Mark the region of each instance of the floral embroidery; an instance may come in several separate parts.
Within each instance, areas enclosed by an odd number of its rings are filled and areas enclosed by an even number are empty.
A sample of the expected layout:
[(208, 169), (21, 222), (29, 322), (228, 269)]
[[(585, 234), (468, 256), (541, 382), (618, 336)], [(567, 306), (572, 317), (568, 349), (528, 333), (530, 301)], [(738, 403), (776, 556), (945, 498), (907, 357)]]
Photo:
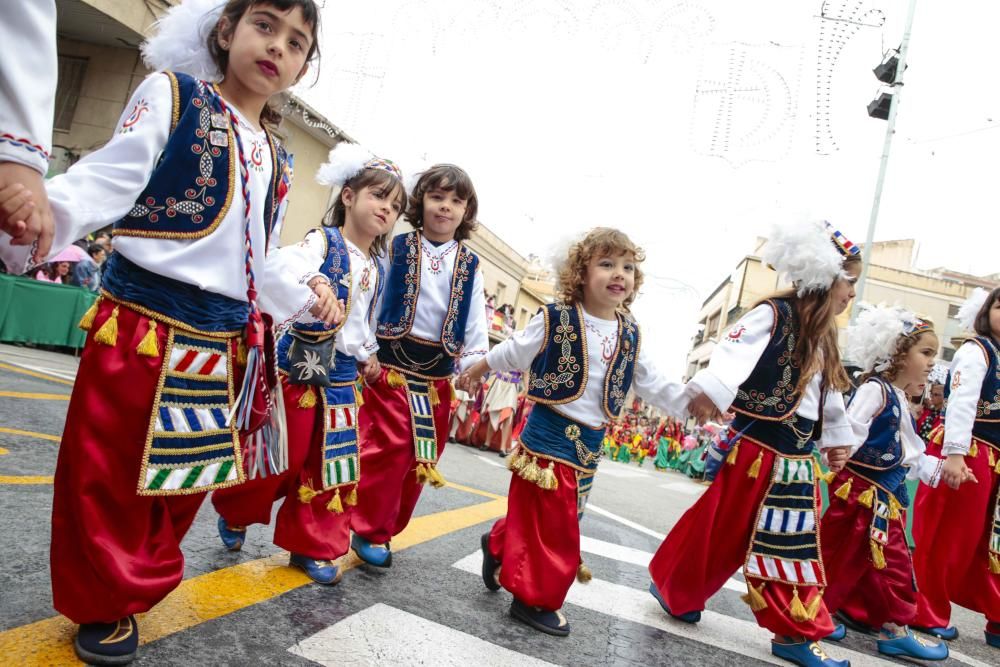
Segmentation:
[(574, 375), (581, 370), (581, 364), (573, 353), (572, 344), (578, 340), (579, 334), (570, 321), (570, 306), (560, 304), (555, 307), (559, 314), (559, 322), (556, 326), (552, 340), (553, 344), (559, 346), (560, 354), (557, 366), (557, 372), (544, 373), (541, 377), (532, 377), (530, 383), (531, 389), (540, 389), (545, 396), (551, 396), (552, 392), (561, 385), (572, 389), (575, 385)]
[[(987, 356), (992, 358), (991, 361), (994, 366), (997, 389), (995, 395), (990, 399), (981, 396), (977, 404), (976, 418), (980, 419), (991, 417), (992, 413), (1000, 413), (1000, 350), (989, 340), (984, 338), (980, 338), (990, 349)], [(987, 372), (987, 377), (984, 381), (983, 386), (983, 394), (987, 394), (990, 384)], [(956, 374), (956, 381), (957, 381), (960, 370)], [(953, 388), (958, 385), (953, 384)]]
[(384, 337), (397, 338), (404, 335), (411, 329), (420, 286), (420, 252), (419, 247), (420, 241), (419, 236), (415, 231), (406, 235), (404, 243), (405, 255), (405, 272), (403, 279), (405, 290), (401, 297), (403, 308), (401, 321), (397, 324), (389, 322), (379, 322), (377, 326), (377, 334)]
[(465, 287), (470, 275), (470, 267), (473, 257), (472, 253), (462, 244), (457, 255), (451, 291), (451, 296), (446, 314), (442, 331), (441, 342), (446, 351), (453, 355), (459, 351), (461, 345), (456, 338), (455, 330), (461, 305), (465, 297)]
[(745, 325), (739, 324), (728, 333), (727, 337), (727, 341), (731, 343), (739, 343), (742, 337), (746, 331)]
[(625, 372), (635, 362), (639, 346), (632, 343), (638, 339), (638, 331), (635, 323), (629, 319), (619, 316), (620, 324), (622, 330), (619, 338), (622, 350), (618, 357), (618, 362), (608, 379), (606, 394), (608, 402), (607, 408), (611, 415), (617, 415), (624, 405), (628, 388), (625, 384)]
[(150, 107), (148, 103), (144, 98), (140, 98), (136, 103), (129, 115), (123, 123), (119, 133), (124, 134), (133, 131), (135, 127), (141, 119), (143, 115), (149, 111)]
[(770, 392), (753, 389), (746, 391), (741, 388), (737, 393), (737, 397), (744, 402), (744, 409), (762, 414), (769, 408), (773, 408), (780, 414), (784, 414), (790, 406), (795, 405), (797, 398), (793, 371), (799, 367), (793, 356), (797, 334), (797, 330), (787, 304), (779, 303), (787, 309), (779, 338), (785, 340), (785, 346), (777, 360), (778, 367), (782, 369), (781, 377)]

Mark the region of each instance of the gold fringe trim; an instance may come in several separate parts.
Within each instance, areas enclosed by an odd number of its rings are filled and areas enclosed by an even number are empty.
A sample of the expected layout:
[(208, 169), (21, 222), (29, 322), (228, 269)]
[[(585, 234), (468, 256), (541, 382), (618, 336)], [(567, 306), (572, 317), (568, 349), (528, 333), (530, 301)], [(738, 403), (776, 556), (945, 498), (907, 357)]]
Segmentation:
[(868, 508), (872, 508), (875, 496), (874, 486), (869, 486), (865, 491), (860, 494), (857, 499), (858, 503)]
[(886, 565), (883, 548), (881, 544), (874, 540), (870, 540), (870, 544), (872, 560), (875, 568), (880, 570), (885, 569)]
[(541, 470), (537, 463), (537, 457), (532, 456), (525, 464), (519, 473), (520, 478), (532, 483), (538, 483), (541, 474)]
[(989, 569), (992, 574), (1000, 574), (1000, 557), (996, 554), (991, 552), (989, 556)]
[(528, 457), (521, 453), (519, 449), (509, 457), (507, 466), (509, 470), (515, 473), (519, 473), (528, 462)]
[(758, 477), (762, 463), (763, 454), (763, 450), (761, 450), (758, 455), (749, 468), (747, 472), (747, 477), (752, 479), (756, 479)]
[(319, 494), (315, 489), (312, 489), (311, 482), (307, 485), (300, 485), (298, 492), (298, 498), (301, 503), (308, 504)]
[(422, 485), (426, 483), (429, 479), (429, 477), (427, 469), (423, 463), (418, 463), (415, 471), (417, 483)]
[(85, 331), (88, 331), (92, 328), (102, 297), (98, 297), (91, 305), (83, 315), (78, 324), (79, 328)]
[(103, 323), (94, 336), (94, 341), (106, 345), (113, 347), (117, 345), (118, 331), (118, 316), (120, 307), (116, 305), (113, 310), (111, 316)]
[(729, 465), (735, 465), (738, 455), (739, 445), (738, 441), (731, 449), (728, 454), (725, 462)]
[(311, 385), (307, 385), (307, 389), (300, 397), (297, 404), (299, 408), (306, 409), (310, 409), (316, 406), (317, 402), (317, 397), (315, 391)]
[(352, 488), (351, 492), (349, 493), (344, 501), (348, 506), (356, 506), (358, 502), (358, 486), (356, 483)]
[(437, 470), (436, 466), (427, 463), (426, 469), (426, 473), (429, 481), (434, 488), (440, 488), (446, 485), (446, 481), (442, 474)]
[(768, 604), (762, 594), (765, 584), (763, 581), (759, 586), (755, 588), (750, 581), (747, 581), (748, 592), (740, 597), (754, 612), (761, 611), (768, 608)]
[(979, 448), (977, 442), (973, 441), (968, 451), (968, 456), (972, 458), (978, 457)]
[(392, 368), (387, 374), (386, 379), (387, 384), (393, 389), (403, 387), (406, 383), (405, 379), (399, 372)]
[(537, 484), (542, 490), (556, 490), (558, 487), (558, 480), (556, 477), (554, 469), (555, 462), (550, 460), (548, 467), (541, 470)]
[(901, 511), (903, 508), (899, 501), (894, 496), (890, 495), (889, 500), (889, 518), (894, 520), (901, 518)]
[(337, 514), (343, 514), (344, 509), (340, 495), (340, 489), (337, 487), (333, 496), (326, 506), (326, 509), (331, 512)]
[(160, 353), (156, 336), (157, 322), (152, 319), (148, 319), (148, 329), (142, 340), (139, 344), (136, 349), (137, 354), (144, 356), (155, 357), (159, 357)]
[(793, 597), (789, 607), (790, 615), (794, 621), (801, 623), (811, 620), (808, 611), (802, 602), (799, 596), (797, 587), (793, 587)]
[(436, 407), (440, 405), (440, 398), (436, 388), (433, 381), (428, 381), (427, 385), (428, 387), (428, 392), (430, 403), (432, 407)]
[(852, 476), (834, 492), (834, 495), (844, 500), (847, 500), (850, 494), (852, 486), (853, 478)]
[(587, 565), (581, 562), (577, 569), (576, 578), (578, 582), (583, 583), (587, 583), (591, 581), (593, 577), (592, 571), (590, 569)]

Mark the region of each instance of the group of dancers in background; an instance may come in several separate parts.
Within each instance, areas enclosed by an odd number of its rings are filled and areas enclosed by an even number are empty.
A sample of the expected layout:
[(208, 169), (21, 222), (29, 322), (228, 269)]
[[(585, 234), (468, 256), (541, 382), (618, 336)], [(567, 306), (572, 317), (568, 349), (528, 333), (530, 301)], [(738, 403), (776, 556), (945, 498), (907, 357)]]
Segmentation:
[[(80, 658), (96, 664), (123, 664), (135, 658), (140, 632), (135, 616), (152, 608), (180, 583), (185, 568), (180, 543), (210, 492), (223, 548), (239, 550), (255, 524), (269, 523), (278, 501), (274, 543), (290, 552), (290, 564), (321, 585), (341, 582), (340, 558), (351, 549), (370, 567), (392, 567), (392, 539), (406, 528), (425, 484), (445, 485), (437, 464), (456, 426), (450, 413), (476, 395), (487, 372), (495, 383), (478, 408), (487, 418), (483, 443), (498, 438), (512, 472), (506, 515), (481, 536), (483, 584), (512, 593), (511, 616), (543, 633), (570, 635), (562, 604), (580, 569), (580, 528), (610, 423), (622, 416), (630, 391), (673, 422), (670, 439), (679, 440), (678, 423), (731, 421), (724, 435), (725, 460), (714, 482), (673, 528), (649, 565), (652, 598), (675, 620), (697, 624), (707, 601), (739, 569), (747, 583), (746, 601), (761, 626), (773, 632), (772, 653), (799, 665), (840, 665), (817, 642), (845, 636), (834, 612), (874, 629), (879, 653), (942, 660), (948, 647), (916, 636), (913, 627), (948, 640), (952, 602), (984, 614), (986, 643), (1000, 649), (1000, 290), (979, 294), (962, 309), (970, 336), (954, 356), (943, 423), (930, 426), (926, 446), (906, 408), (909, 394), (922, 392), (939, 347), (933, 324), (900, 307), (867, 307), (848, 333), (848, 355), (864, 372), (849, 406), (843, 397), (852, 385), (841, 363), (835, 317), (849, 306), (861, 264), (860, 250), (827, 224), (802, 220), (773, 230), (762, 256), (791, 287), (759, 302), (723, 336), (708, 366), (683, 385), (658, 371), (630, 307), (643, 284), (643, 250), (618, 229), (596, 227), (572, 245), (557, 271), (557, 298), (508, 339), (489, 350), (480, 260), (465, 244), (475, 225), (479, 200), (469, 174), (453, 164), (433, 165), (408, 190), (398, 165), (347, 143), (336, 147), (316, 178), (337, 193), (330, 210), (301, 241), (281, 248), (277, 240), (292, 184), (292, 161), (273, 131), (280, 117), (268, 103), (316, 65), (320, 12), (313, 0), (185, 0), (169, 12), (143, 50), (153, 72), (135, 90), (111, 141), (38, 189), (31, 177), (0, 169), (0, 260), (26, 270), (86, 234), (113, 224), (115, 252), (108, 261), (101, 297), (80, 323), (88, 332), (60, 446), (53, 497), (51, 567), (54, 607), (80, 626), (74, 644)], [(49, 71), (15, 89), (13, 128), (3, 147), (31, 171), (52, 134), (35, 112), (50, 101), (55, 79)], [(9, 30), (49, 41), (54, 13), (24, 10)], [(904, 539), (908, 479), (919, 479), (912, 558)], [(819, 516), (820, 480), (832, 489), (830, 508)], [(412, 229), (391, 237), (400, 216)]]

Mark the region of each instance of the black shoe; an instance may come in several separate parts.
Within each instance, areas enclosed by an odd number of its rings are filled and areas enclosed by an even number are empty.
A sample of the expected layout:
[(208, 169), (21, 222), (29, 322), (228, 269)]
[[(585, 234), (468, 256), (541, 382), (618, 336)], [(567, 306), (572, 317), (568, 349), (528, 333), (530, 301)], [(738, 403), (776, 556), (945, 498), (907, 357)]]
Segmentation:
[(501, 451), (497, 453), (500, 458), (505, 458), (510, 455), (510, 451)]
[(547, 611), (528, 606), (515, 598), (510, 606), (510, 615), (516, 619), (546, 634), (562, 637), (568, 636), (570, 632), (570, 625), (561, 611)]
[(101, 623), (81, 624), (74, 642), (74, 646), (77, 656), (84, 662), (95, 665), (125, 665), (135, 660), (139, 639), (138, 628), (134, 616), (129, 616), (112, 623)]
[(491, 591), (496, 591), (500, 589), (499, 576), (500, 563), (491, 554), (488, 547), (489, 537), (490, 533), (484, 533), (481, 537), (481, 549), (483, 554), (482, 575), (483, 582), (486, 588)]
[(848, 628), (857, 632), (868, 634), (877, 634), (877, 630), (853, 618), (843, 611), (839, 610), (833, 614), (834, 618)]

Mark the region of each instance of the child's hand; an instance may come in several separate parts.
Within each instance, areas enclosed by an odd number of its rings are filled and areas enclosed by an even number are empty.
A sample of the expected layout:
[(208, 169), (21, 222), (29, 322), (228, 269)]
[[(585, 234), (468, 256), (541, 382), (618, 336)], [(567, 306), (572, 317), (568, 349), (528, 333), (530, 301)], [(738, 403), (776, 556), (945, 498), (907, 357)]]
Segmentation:
[(703, 424), (709, 421), (721, 421), (723, 417), (722, 413), (706, 394), (700, 394), (692, 399), (688, 405), (688, 410), (699, 425)]
[(831, 471), (836, 472), (840, 472), (844, 467), (849, 459), (850, 448), (845, 446), (825, 449), (825, 453), (827, 458), (827, 464)]
[(379, 378), (381, 371), (381, 367), (377, 357), (373, 355), (368, 358), (363, 364), (359, 364), (361, 372), (364, 378), (366, 383), (371, 384), (375, 383)]
[(38, 245), (33, 260), (39, 262), (49, 254), (54, 234), (54, 222), (42, 175), (32, 168), (15, 162), (2, 162), (0, 166), (0, 182), (6, 186), (19, 185), (30, 193), (33, 209), (26, 215), (19, 209), (0, 211), (0, 229), (12, 237), (11, 245), (29, 245), (37, 241)]
[(951, 488), (956, 490), (965, 481), (971, 480), (977, 482), (974, 476), (965, 463), (964, 455), (960, 454), (950, 454), (947, 458), (942, 468), (941, 475), (941, 480)]
[(15, 239), (19, 239), (27, 231), (27, 221), (34, 212), (36, 205), (31, 191), (19, 183), (13, 183), (0, 188), (0, 228)]
[(310, 285), (318, 300), (309, 311), (315, 318), (322, 321), (329, 326), (337, 325), (342, 321), (345, 309), (344, 303), (336, 298), (336, 294), (326, 280), (319, 279)]
[(485, 359), (481, 359), (465, 371), (459, 375), (455, 383), (455, 388), (466, 392), (471, 395), (475, 395), (482, 383), (482, 378), (485, 373), (490, 370), (488, 365)]

